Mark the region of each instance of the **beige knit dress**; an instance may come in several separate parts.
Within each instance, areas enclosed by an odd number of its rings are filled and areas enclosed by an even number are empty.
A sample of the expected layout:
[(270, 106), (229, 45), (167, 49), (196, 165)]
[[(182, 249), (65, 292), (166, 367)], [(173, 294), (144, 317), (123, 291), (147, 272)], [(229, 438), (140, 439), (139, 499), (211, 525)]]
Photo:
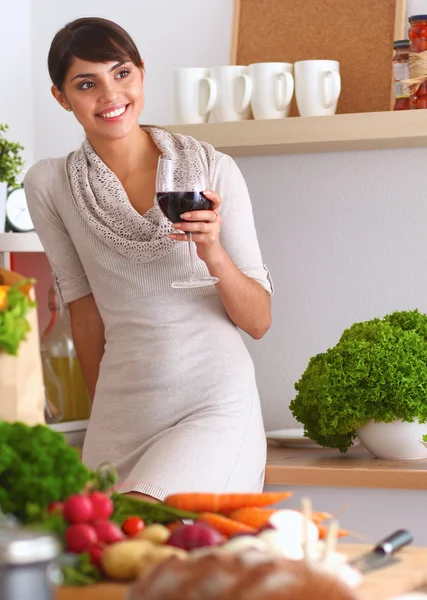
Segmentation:
[[(122, 491), (138, 491), (162, 499), (170, 492), (189, 491), (258, 491), (262, 489), (266, 454), (265, 436), (253, 364), (237, 328), (228, 317), (214, 286), (194, 289), (172, 289), (171, 282), (189, 274), (188, 248), (185, 243), (176, 242), (150, 260), (127, 255), (111, 242), (112, 235), (102, 236), (89, 220), (72, 179), (66, 158), (40, 160), (28, 171), (24, 183), (31, 216), (50, 263), (60, 292), (66, 304), (93, 293), (105, 327), (105, 350), (101, 363), (94, 402), (83, 450), (83, 460), (92, 469), (103, 461), (110, 461), (117, 466)], [(221, 243), (240, 270), (272, 293), (268, 271), (263, 265), (257, 239), (249, 195), (240, 171), (230, 157), (214, 151), (214, 161), (211, 165), (211, 187), (221, 195), (223, 202), (220, 210), (222, 218)], [(96, 155), (99, 165), (118, 189), (133, 238), (160, 240), (165, 238), (163, 217), (157, 204), (142, 217), (132, 209), (118, 180)], [(114, 232), (115, 224), (103, 213), (103, 227)], [(197, 274), (208, 275), (206, 265), (197, 258)], [(99, 202), (114, 204), (117, 198), (109, 197), (107, 192)]]

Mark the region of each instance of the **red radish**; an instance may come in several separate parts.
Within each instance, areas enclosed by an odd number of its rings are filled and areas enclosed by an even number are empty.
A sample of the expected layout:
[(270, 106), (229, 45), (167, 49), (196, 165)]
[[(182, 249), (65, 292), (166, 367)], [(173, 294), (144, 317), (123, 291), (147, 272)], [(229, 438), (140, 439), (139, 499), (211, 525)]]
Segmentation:
[(55, 501), (57, 502), (52, 502), (48, 507), (48, 513), (57, 513), (62, 514), (64, 505), (64, 503), (59, 501)]
[(67, 529), (65, 533), (67, 548), (70, 552), (78, 553), (79, 554), (84, 552), (93, 544), (97, 542), (97, 534), (95, 528), (86, 523), (72, 523)]
[(128, 517), (122, 525), (122, 529), (124, 533), (130, 537), (134, 537), (138, 533), (145, 527), (145, 523), (141, 518), (137, 517)]
[(75, 495), (68, 498), (64, 504), (63, 513), (64, 518), (73, 523), (81, 523), (93, 521), (94, 512), (92, 503), (87, 496), (79, 495)]
[(92, 504), (93, 508), (93, 519), (109, 519), (113, 513), (114, 507), (113, 503), (110, 497), (103, 493), (98, 491), (93, 491), (95, 492), (90, 493), (88, 497)]
[(195, 548), (220, 545), (223, 541), (223, 538), (221, 534), (213, 528), (205, 524), (195, 524), (191, 525), (182, 525), (174, 529), (171, 534), (166, 543), (169, 545), (189, 551)]
[(87, 552), (89, 553), (91, 561), (92, 564), (96, 566), (100, 566), (101, 562), (101, 560), (104, 550), (104, 545), (98, 542), (92, 544), (87, 548)]
[(126, 537), (120, 528), (114, 523), (110, 521), (106, 520), (97, 520), (92, 523), (93, 527), (97, 533), (98, 541), (103, 543), (108, 544), (114, 543), (122, 540)]

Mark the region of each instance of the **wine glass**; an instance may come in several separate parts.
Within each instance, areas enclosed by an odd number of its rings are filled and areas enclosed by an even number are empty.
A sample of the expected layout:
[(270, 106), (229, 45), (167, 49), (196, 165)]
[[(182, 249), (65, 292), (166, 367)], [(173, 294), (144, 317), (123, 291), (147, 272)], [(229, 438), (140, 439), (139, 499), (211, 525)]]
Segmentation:
[[(191, 174), (185, 172), (190, 166), (184, 161), (176, 161), (160, 156), (156, 179), (156, 198), (159, 206), (164, 215), (173, 223), (182, 222), (188, 222), (181, 218), (181, 214), (191, 211), (212, 209), (212, 202), (203, 195), (203, 191), (207, 189), (207, 175), (203, 173), (199, 175), (193, 172)], [(172, 288), (196, 288), (215, 284), (219, 281), (217, 277), (207, 276), (196, 276), (194, 250), (191, 232), (182, 232), (187, 234), (191, 272), (188, 278), (172, 282)]]

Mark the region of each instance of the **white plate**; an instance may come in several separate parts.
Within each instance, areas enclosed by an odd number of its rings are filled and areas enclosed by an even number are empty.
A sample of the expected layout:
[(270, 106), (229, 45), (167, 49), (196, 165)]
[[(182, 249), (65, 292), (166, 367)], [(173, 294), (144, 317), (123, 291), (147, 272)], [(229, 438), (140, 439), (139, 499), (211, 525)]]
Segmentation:
[[(268, 431), (266, 433), (266, 437), (268, 441), (274, 442), (283, 447), (304, 448), (324, 448), (308, 437), (304, 436), (304, 430), (299, 428), (292, 429), (287, 429)], [(356, 438), (353, 442), (352, 446), (358, 446), (361, 442)]]
[(268, 431), (266, 433), (267, 440), (274, 442), (282, 446), (300, 448), (315, 448), (319, 447), (317, 443), (304, 435), (304, 429), (295, 428), (293, 429), (287, 429)]

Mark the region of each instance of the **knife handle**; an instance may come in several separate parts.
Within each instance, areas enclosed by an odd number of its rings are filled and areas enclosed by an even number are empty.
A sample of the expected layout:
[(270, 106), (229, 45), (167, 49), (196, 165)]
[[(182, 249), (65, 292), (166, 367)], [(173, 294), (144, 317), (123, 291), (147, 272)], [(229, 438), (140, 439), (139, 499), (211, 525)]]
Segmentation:
[(413, 542), (413, 535), (407, 530), (401, 529), (396, 531), (386, 538), (380, 542), (375, 546), (374, 551), (381, 552), (387, 555), (391, 555), (403, 547)]

